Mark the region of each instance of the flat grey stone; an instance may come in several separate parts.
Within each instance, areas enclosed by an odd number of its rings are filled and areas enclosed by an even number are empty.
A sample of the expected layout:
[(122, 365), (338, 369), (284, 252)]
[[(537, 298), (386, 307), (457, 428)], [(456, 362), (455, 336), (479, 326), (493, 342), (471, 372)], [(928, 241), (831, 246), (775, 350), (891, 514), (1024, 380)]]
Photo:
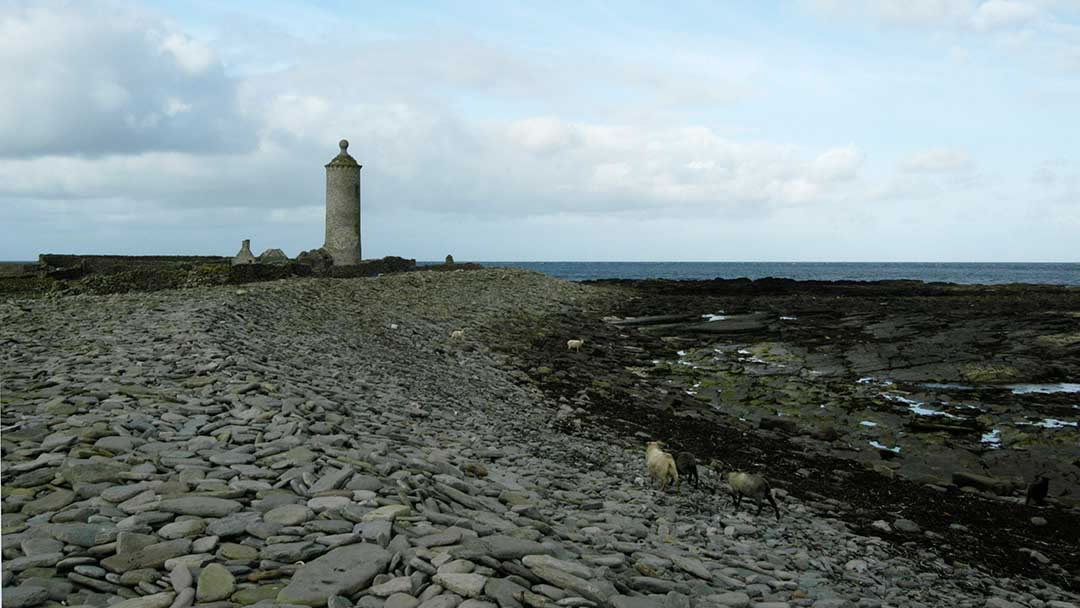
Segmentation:
[(293, 576), (287, 587), (280, 592), (276, 602), (316, 606), (325, 605), (330, 595), (342, 595), (349, 596), (367, 587), (378, 573), (383, 572), (390, 561), (391, 555), (383, 548), (373, 544), (361, 543), (335, 549), (301, 567)]
[(217, 563), (211, 563), (204, 567), (200, 573), (196, 590), (196, 598), (199, 603), (211, 602), (226, 599), (235, 591), (235, 578), (225, 567)]
[(534, 541), (501, 535), (491, 535), (467, 543), (450, 551), (452, 555), (466, 559), (471, 559), (484, 556), (489, 556), (499, 560), (505, 560), (520, 559), (527, 555), (552, 555), (553, 549)]
[(707, 596), (702, 599), (710, 605), (716, 605), (734, 608), (747, 608), (750, 604), (750, 598), (745, 592), (737, 591), (731, 591)]
[(418, 608), (456, 608), (464, 599), (454, 594), (440, 594), (425, 601), (419, 604)]
[(150, 488), (150, 484), (146, 482), (142, 482), (134, 484), (113, 486), (102, 491), (101, 498), (112, 503), (120, 503), (129, 499)]
[(51, 538), (30, 538), (20, 542), (20, 547), (24, 555), (29, 556), (50, 553), (62, 552), (64, 543)]
[(916, 522), (910, 520), (901, 518), (893, 522), (893, 527), (901, 532), (910, 533), (918, 533), (921, 529)]
[(230, 515), (209, 523), (205, 532), (209, 535), (225, 538), (238, 535), (244, 533), (249, 525), (260, 522), (260, 514), (253, 512), (247, 511)]
[(432, 547), (453, 545), (459, 543), (462, 538), (462, 533), (460, 529), (455, 528), (451, 528), (437, 533), (430, 534), (413, 540), (412, 543), (416, 546), (424, 547), (428, 548)]
[(168, 608), (172, 603), (176, 594), (170, 591), (125, 600), (111, 605), (111, 608)]
[[(610, 605), (614, 608), (666, 608), (663, 596), (633, 596), (617, 595), (612, 597)], [(711, 606), (714, 604), (707, 604)]]
[(4, 561), (3, 566), (5, 570), (17, 573), (30, 568), (41, 567), (51, 567), (57, 564), (65, 556), (60, 552), (55, 552), (21, 557)]
[(339, 488), (353, 475), (353, 471), (348, 468), (343, 468), (339, 469), (333, 468), (326, 471), (309, 489), (310, 495), (317, 495), (318, 493)]
[(161, 500), (156, 507), (157, 510), (185, 515), (221, 518), (241, 510), (243, 506), (240, 502), (228, 499), (200, 496), (184, 497)]
[(611, 583), (605, 580), (587, 580), (546, 564), (537, 564), (529, 567), (536, 576), (560, 588), (569, 590), (601, 605), (607, 604), (610, 597), (615, 594), (615, 590)]
[(167, 559), (187, 554), (190, 550), (192, 542), (187, 539), (178, 539), (154, 544), (134, 552), (111, 556), (101, 561), (101, 565), (112, 572), (121, 573), (138, 568), (157, 568), (163, 565)]
[(287, 504), (272, 509), (264, 514), (263, 518), (266, 522), (280, 524), (284, 526), (291, 526), (303, 523), (314, 517), (314, 513), (311, 509), (304, 505), (296, 504)]
[(285, 563), (293, 563), (299, 561), (305, 561), (321, 554), (325, 548), (316, 543), (308, 541), (298, 541), (300, 542), (280, 543), (269, 544), (261, 548), (259, 554), (260, 558)]
[(436, 574), (433, 578), (434, 582), (441, 585), (446, 589), (458, 595), (465, 597), (476, 597), (480, 595), (484, 588), (488, 577), (479, 574), (467, 573), (447, 573), (443, 574)]
[(385, 582), (372, 586), (366, 593), (379, 597), (387, 598), (395, 594), (407, 594), (412, 592), (412, 579), (408, 576), (399, 576), (391, 579)]
[(310, 499), (307, 503), (307, 507), (317, 513), (321, 513), (327, 511), (339, 511), (352, 503), (351, 498), (343, 496), (323, 496)]
[(546, 555), (528, 555), (522, 558), (522, 563), (531, 569), (535, 566), (547, 566), (559, 569), (563, 571), (583, 579), (592, 578), (593, 573), (588, 567), (578, 563), (562, 560)]
[(175, 591), (179, 593), (186, 589), (191, 588), (193, 584), (193, 577), (190, 569), (185, 565), (178, 565), (171, 570), (169, 576), (170, 583)]
[(3, 608), (27, 608), (41, 604), (49, 599), (49, 591), (43, 587), (20, 585), (22, 586), (11, 588), (4, 588), (2, 594), (3, 598), (2, 603)]
[(416, 608), (420, 603), (419, 599), (410, 594), (404, 593), (395, 593), (385, 599), (384, 608)]
[(61, 467), (60, 472), (62, 477), (71, 484), (80, 483), (115, 482), (120, 479), (120, 474), (129, 470), (129, 466), (114, 462), (97, 462), (75, 461)]
[(74, 502), (76, 496), (73, 491), (65, 489), (59, 489), (45, 494), (24, 504), (20, 512), (25, 515), (36, 515), (38, 514), (57, 511)]
[(22, 580), (22, 586), (44, 588), (48, 593), (48, 598), (56, 602), (64, 602), (71, 593), (73, 593), (75, 588), (73, 582), (65, 578), (45, 577), (29, 577)]
[(206, 529), (207, 525), (206, 521), (201, 519), (190, 519), (169, 523), (159, 529), (157, 533), (160, 537), (167, 540), (171, 540), (196, 536), (200, 534)]
[(523, 608), (520, 599), (522, 595), (527, 589), (505, 578), (490, 578), (485, 582), (484, 594), (489, 597), (494, 598), (501, 608)]
[(195, 591), (194, 587), (189, 587), (178, 592), (169, 608), (187, 608), (193, 605), (195, 596)]

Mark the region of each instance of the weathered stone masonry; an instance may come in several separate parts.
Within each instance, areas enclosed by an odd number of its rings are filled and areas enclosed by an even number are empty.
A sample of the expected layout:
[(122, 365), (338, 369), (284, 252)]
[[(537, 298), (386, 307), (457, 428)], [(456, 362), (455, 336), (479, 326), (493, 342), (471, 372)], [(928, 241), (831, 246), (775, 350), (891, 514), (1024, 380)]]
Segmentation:
[(332, 256), (335, 266), (357, 265), (361, 260), (360, 225), (360, 173), (361, 167), (347, 151), (348, 141), (343, 139), (339, 143), (340, 153), (326, 165), (326, 234), (324, 248)]

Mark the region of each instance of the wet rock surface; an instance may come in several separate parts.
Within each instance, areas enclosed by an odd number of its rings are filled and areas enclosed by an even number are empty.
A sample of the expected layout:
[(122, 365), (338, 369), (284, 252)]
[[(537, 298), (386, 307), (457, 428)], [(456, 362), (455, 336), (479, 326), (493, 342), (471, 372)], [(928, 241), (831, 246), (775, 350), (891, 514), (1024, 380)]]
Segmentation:
[[(625, 302), (626, 290), (575, 285), (523, 271), (487, 270), (457, 273), (423, 273), (335, 281), (298, 279), (247, 286), (9, 301), (0, 304), (0, 344), (4, 345), (2, 412), (4, 606), (79, 605), (149, 608), (290, 604), (341, 607), (490, 606), (983, 606), (990, 600), (1029, 606), (1076, 605), (1069, 555), (1035, 537), (1011, 548), (1035, 566), (965, 559), (934, 550), (936, 529), (908, 513), (883, 515), (879, 526), (853, 526), (863, 514), (859, 470), (839, 468), (793, 444), (758, 450), (772, 438), (652, 407), (665, 394), (623, 365), (661, 339), (599, 320)], [(646, 481), (639, 433), (684, 442), (704, 457), (718, 445), (770, 466), (783, 516), (733, 509), (714, 473), (702, 468), (702, 486), (663, 494)], [(978, 494), (941, 493), (957, 525), (979, 532), (980, 507), (1000, 505)], [(1039, 510), (1041, 534), (1063, 538), (1078, 518), (1057, 506)], [(844, 472), (858, 492), (831, 492), (835, 471)], [(564, 352), (569, 337), (587, 339), (581, 353)], [(800, 470), (823, 478), (797, 485)], [(904, 494), (909, 486), (885, 484), (878, 489)], [(465, 340), (449, 340), (452, 330), (466, 328)], [(907, 503), (880, 499), (880, 510)], [(695, 445), (707, 431), (711, 448)]]

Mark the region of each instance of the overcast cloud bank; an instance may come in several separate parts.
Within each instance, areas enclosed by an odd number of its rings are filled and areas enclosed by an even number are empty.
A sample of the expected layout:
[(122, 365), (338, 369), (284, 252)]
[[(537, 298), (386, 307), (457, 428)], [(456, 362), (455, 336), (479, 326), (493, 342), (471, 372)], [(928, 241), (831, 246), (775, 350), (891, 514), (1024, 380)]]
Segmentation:
[(925, 0), (874, 3), (816, 0), (781, 4), (751, 15), (709, 6), (668, 24), (629, 7), (619, 19), (558, 6), (545, 15), (494, 6), (473, 14), (449, 7), (370, 20), (363, 14), (334, 14), (270, 2), (255, 8), (104, 3), (19, 2), (0, 5), (0, 89), (14, 93), (0, 96), (0, 201), (6, 216), (0, 259), (29, 259), (39, 252), (232, 254), (242, 238), (292, 254), (321, 244), (323, 164), (336, 153), (336, 140), (346, 136), (363, 167), (364, 254), (438, 259), (450, 251), (459, 259), (876, 260), (1077, 261), (1071, 235), (1080, 234), (1080, 167), (1063, 131), (1076, 130), (1080, 36), (1075, 3)]

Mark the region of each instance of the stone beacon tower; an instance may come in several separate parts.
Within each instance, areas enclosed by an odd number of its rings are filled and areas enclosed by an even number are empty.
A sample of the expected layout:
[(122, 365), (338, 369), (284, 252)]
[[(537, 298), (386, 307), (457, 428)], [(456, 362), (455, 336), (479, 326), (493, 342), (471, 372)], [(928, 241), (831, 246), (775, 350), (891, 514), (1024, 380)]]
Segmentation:
[(360, 223), (360, 173), (361, 167), (347, 151), (348, 141), (343, 138), (339, 143), (340, 153), (326, 165), (326, 194), (325, 243), (323, 247), (332, 257), (335, 266), (357, 265), (361, 260)]

